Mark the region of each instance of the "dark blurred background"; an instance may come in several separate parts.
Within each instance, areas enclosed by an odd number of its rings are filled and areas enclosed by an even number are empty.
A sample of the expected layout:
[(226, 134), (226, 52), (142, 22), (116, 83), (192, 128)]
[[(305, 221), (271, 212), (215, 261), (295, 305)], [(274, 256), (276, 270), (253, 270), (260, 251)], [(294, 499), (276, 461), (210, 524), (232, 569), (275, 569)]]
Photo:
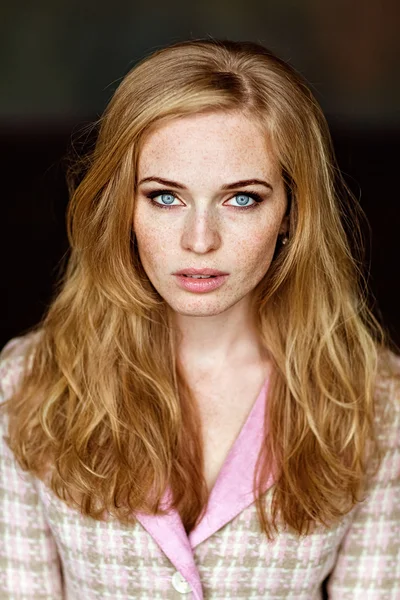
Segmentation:
[(398, 169), (400, 132), (400, 83), (399, 0), (246, 0), (223, 0), (198, 3), (125, 1), (80, 3), (76, 0), (43, 1), (34, 2), (9, 2), (0, 9), (1, 76), (0, 81), (0, 144), (3, 198), (1, 226), (2, 256), (1, 299), (1, 345), (39, 320), (49, 303), (61, 260), (67, 249), (64, 219), (67, 200), (64, 157), (70, 149), (71, 136), (99, 117), (123, 76), (143, 57), (161, 46), (183, 39), (209, 36), (261, 42), (289, 62), (306, 77), (328, 118), (340, 167), (369, 219), (372, 231), (366, 264), (372, 294), (376, 298), (375, 309), (396, 343), (400, 344), (400, 288), (398, 275), (400, 218), (396, 173)]

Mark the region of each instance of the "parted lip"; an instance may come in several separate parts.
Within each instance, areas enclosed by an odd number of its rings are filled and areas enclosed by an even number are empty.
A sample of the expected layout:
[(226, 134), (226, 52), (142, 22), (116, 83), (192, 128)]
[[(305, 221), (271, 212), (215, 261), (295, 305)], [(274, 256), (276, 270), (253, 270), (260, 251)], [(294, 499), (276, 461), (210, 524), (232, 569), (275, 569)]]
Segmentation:
[(202, 269), (187, 268), (174, 273), (174, 275), (212, 275), (216, 276), (221, 275), (228, 275), (228, 273), (220, 271), (219, 270), (206, 268)]

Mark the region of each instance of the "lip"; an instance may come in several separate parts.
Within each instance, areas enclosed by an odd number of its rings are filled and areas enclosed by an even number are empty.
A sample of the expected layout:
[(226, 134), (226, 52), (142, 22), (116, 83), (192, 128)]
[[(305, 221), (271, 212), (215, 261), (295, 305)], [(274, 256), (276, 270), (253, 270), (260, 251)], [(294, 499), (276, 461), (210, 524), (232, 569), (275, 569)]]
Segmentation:
[(182, 288), (188, 291), (196, 293), (201, 293), (210, 292), (220, 287), (225, 282), (229, 275), (225, 274), (208, 279), (192, 279), (183, 275), (175, 275), (178, 285)]
[(174, 273), (174, 275), (205, 275), (222, 276), (228, 275), (228, 273), (220, 271), (215, 269), (205, 268), (201, 269), (187, 268)]

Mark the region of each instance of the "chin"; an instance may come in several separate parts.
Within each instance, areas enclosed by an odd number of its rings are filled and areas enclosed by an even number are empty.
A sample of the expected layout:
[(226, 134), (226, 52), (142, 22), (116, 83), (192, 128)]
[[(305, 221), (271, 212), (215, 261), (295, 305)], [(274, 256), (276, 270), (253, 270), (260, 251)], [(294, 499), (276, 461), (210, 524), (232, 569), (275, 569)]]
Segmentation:
[(171, 310), (176, 313), (183, 316), (197, 316), (199, 317), (214, 316), (218, 315), (230, 309), (237, 302), (234, 302), (221, 299), (212, 298), (210, 294), (199, 294), (194, 297), (181, 301), (168, 302), (167, 298), (164, 299), (168, 304)]
[(214, 316), (224, 312), (224, 309), (208, 308), (210, 309), (204, 308), (205, 309), (197, 308), (193, 308), (192, 310), (184, 309), (180, 309), (173, 311), (183, 316), (201, 317)]

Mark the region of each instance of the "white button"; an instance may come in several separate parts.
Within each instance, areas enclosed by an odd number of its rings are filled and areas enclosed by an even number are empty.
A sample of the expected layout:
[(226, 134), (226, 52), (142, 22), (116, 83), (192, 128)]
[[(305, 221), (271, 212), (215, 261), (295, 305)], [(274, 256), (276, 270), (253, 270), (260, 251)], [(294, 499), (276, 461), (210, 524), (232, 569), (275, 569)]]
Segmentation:
[(183, 594), (189, 593), (191, 591), (191, 587), (189, 583), (183, 577), (179, 571), (176, 571), (173, 576), (172, 579), (172, 584), (175, 590)]

